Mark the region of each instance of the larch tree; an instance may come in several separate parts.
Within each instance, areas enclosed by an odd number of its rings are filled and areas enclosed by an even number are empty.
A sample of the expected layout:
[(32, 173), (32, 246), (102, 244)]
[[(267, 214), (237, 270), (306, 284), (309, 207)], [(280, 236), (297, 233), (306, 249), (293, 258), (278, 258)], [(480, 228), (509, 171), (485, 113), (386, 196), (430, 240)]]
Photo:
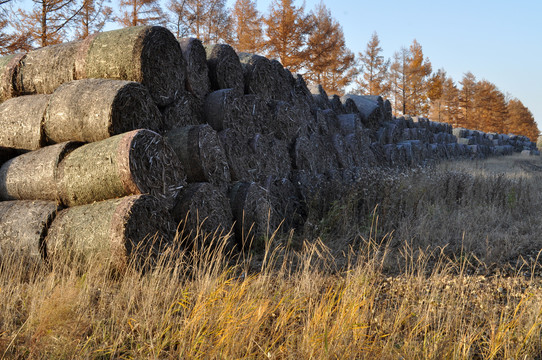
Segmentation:
[(442, 105), (442, 113), (441, 117), (444, 122), (451, 124), (455, 127), (459, 126), (458, 125), (460, 111), (459, 108), (459, 91), (455, 83), (451, 77), (446, 77), (443, 83), (442, 90), (442, 95), (441, 99)]
[(312, 17), (304, 14), (304, 6), (299, 7), (293, 6), (293, 0), (274, 0), (271, 5), (268, 15), (264, 17), (267, 53), (271, 57), (276, 58), (287, 68), (292, 72), (296, 72), (303, 68), (307, 61), (307, 49), (306, 44), (307, 38), (313, 27), (312, 21)]
[(346, 86), (351, 82), (357, 72), (355, 65), (355, 56), (346, 46), (343, 30), (339, 23), (332, 16), (322, 1), (310, 15), (313, 28), (307, 40), (307, 58), (305, 78), (313, 83), (322, 85), (328, 94), (333, 94), (342, 95)]
[(237, 51), (258, 54), (264, 53), (263, 22), (262, 17), (256, 7), (256, 2), (251, 0), (237, 0), (234, 5), (232, 14), (233, 36), (233, 40), (232, 45)]
[(0, 55), (5, 55), (20, 51), (26, 51), (31, 49), (29, 32), (15, 33), (11, 30), (9, 32), (10, 16), (13, 16), (11, 9), (8, 7), (11, 0), (0, 0)]
[(459, 126), (466, 128), (472, 129), (475, 124), (474, 113), (474, 97), (477, 81), (475, 76), (470, 72), (464, 74), (462, 81), (460, 81), (461, 89), (459, 93), (459, 100), (460, 112), (458, 120), (459, 120)]
[(173, 25), (173, 31), (179, 37), (190, 36), (195, 37), (206, 43), (231, 42), (231, 19), (225, 0), (170, 0), (168, 7), (175, 19), (169, 23)]
[(125, 27), (142, 25), (163, 24), (166, 22), (166, 18), (161, 8), (158, 0), (120, 0), (119, 2), (120, 16), (117, 16), (115, 20), (121, 25)]
[(510, 99), (507, 105), (508, 120), (506, 132), (529, 137), (531, 141), (536, 142), (540, 132), (531, 111), (518, 99)]
[(446, 79), (446, 73), (444, 69), (440, 69), (429, 79), (428, 84), (427, 95), (430, 101), (430, 118), (435, 121), (442, 121), (443, 103), (444, 87), (444, 83)]
[(111, 7), (106, 5), (110, 0), (85, 0), (82, 8), (76, 20), (77, 26), (76, 24), (75, 34), (77, 39), (84, 39), (93, 33), (100, 32), (111, 18), (113, 11)]
[(388, 73), (390, 65), (390, 60), (385, 60), (381, 54), (383, 49), (380, 46), (380, 41), (376, 32), (374, 32), (366, 47), (365, 51), (358, 53), (358, 56), (361, 67), (361, 75), (356, 81), (357, 85), (355, 91), (360, 94), (365, 95), (380, 95), (387, 97), (391, 87), (390, 80)]
[(410, 111), (409, 104), (410, 96), (408, 86), (408, 80), (410, 68), (408, 66), (410, 54), (408, 48), (402, 47), (400, 51), (394, 53), (393, 60), (390, 66), (390, 70), (388, 74), (389, 81), (391, 88), (391, 95), (393, 99), (393, 110), (396, 115), (406, 115)]
[(486, 80), (483, 80), (476, 83), (474, 94), (474, 117), (475, 123), (474, 128), (486, 132), (494, 132), (503, 133), (505, 130), (507, 118), (507, 113), (505, 97), (503, 93), (492, 83)]
[(424, 58), (422, 47), (415, 39), (409, 48), (408, 69), (407, 83), (409, 94), (409, 111), (411, 115), (424, 115), (428, 114), (429, 106), (427, 95), (427, 80), (432, 71), (432, 67), (428, 58)]
[(28, 10), (19, 8), (17, 11), (17, 20), (12, 23), (16, 30), (18, 36), (28, 36), (32, 44), (43, 47), (49, 45), (61, 43), (67, 39), (67, 34), (82, 9), (84, 2), (76, 0), (32, 0), (32, 7)]

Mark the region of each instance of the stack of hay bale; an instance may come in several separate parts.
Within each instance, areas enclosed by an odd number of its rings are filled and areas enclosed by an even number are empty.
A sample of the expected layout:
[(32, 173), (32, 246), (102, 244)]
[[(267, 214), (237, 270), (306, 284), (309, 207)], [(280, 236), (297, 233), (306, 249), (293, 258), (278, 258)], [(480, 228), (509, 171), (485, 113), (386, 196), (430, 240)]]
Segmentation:
[(107, 258), (118, 267), (125, 266), (136, 249), (149, 253), (162, 251), (152, 241), (153, 235), (170, 245), (177, 227), (187, 240), (214, 238), (233, 229), (238, 244), (271, 235), (278, 227), (284, 230), (301, 226), (307, 222), (307, 207), (318, 203), (323, 211), (363, 176), (365, 168), (375, 166), (416, 166), (434, 160), (496, 153), (497, 146), (518, 149), (533, 146), (524, 138), (468, 131), (456, 134), (449, 125), (430, 121), (425, 118), (393, 117), (390, 102), (379, 96), (328, 96), (321, 86), (309, 88), (300, 75), (294, 76), (277, 61), (253, 54), (237, 53), (227, 44), (204, 45), (195, 38), (177, 39), (165, 28), (144, 26), (99, 33), (84, 40), (57, 45), (0, 58), (0, 199), (0, 257), (15, 250), (29, 253), (36, 258), (53, 257), (69, 247), (86, 252), (105, 251)]

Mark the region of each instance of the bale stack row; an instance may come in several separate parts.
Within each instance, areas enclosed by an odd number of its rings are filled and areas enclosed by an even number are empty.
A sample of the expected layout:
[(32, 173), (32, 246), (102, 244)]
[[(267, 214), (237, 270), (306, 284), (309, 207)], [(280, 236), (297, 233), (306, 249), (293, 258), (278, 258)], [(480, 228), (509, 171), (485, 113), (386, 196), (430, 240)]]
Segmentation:
[[(243, 246), (271, 235), (278, 228), (286, 230), (310, 223), (308, 207), (318, 205), (323, 211), (362, 177), (366, 166), (416, 166), (430, 161), (497, 153), (496, 147), (531, 148), (524, 138), (471, 132), (459, 137), (448, 124), (433, 122), (425, 118), (393, 117), (391, 103), (379, 96), (328, 96), (322, 86), (308, 87), (301, 75), (293, 75), (278, 62), (255, 54), (237, 53), (227, 44), (203, 44), (195, 38), (176, 39), (162, 27), (135, 27), (96, 34), (85, 40), (58, 45), (0, 58), (0, 158), (6, 161), (0, 170), (0, 208), (0, 230), (4, 236), (0, 249), (5, 254), (20, 237), (33, 254), (42, 258), (62, 251), (69, 244), (82, 249), (106, 249), (109, 261), (120, 267), (124, 266), (138, 245), (145, 253), (160, 252), (148, 237), (157, 234), (168, 242), (177, 226), (188, 241), (198, 238), (209, 241), (234, 229), (238, 245)], [(472, 138), (473, 144), (464, 144), (462, 138)]]

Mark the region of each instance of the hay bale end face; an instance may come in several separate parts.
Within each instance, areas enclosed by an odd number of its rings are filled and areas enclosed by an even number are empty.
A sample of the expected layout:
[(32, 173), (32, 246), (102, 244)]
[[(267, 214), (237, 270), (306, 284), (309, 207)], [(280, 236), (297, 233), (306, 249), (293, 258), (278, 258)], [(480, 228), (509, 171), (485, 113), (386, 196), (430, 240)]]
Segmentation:
[(44, 244), (44, 240), (47, 233), (47, 229), (54, 218), (59, 208), (56, 202), (34, 200), (27, 200), (25, 201), (10, 201), (0, 202), (0, 261), (10, 257), (17, 257), (28, 258), (34, 260), (40, 260), (46, 256), (46, 250)]
[(67, 142), (60, 144), (49, 146), (30, 152), (18, 156), (4, 163), (0, 169), (0, 199), (5, 200), (41, 200), (58, 201), (59, 197), (57, 186), (57, 167), (61, 160), (69, 153), (81, 144), (74, 142)]
[(187, 90), (189, 91), (197, 98), (201, 100), (210, 92), (210, 86), (209, 73), (205, 48), (200, 40), (193, 38), (181, 38), (179, 41), (184, 58), (187, 64), (187, 80), (186, 78)]
[(222, 189), (226, 189), (231, 179), (229, 167), (225, 151), (216, 132), (208, 124), (191, 126), (172, 130), (164, 137), (175, 152), (183, 165), (186, 173), (188, 182), (209, 182), (217, 186)]
[(102, 261), (118, 271), (126, 268), (130, 260), (140, 261), (149, 256), (156, 256), (165, 247), (171, 244), (175, 233), (175, 226), (169, 214), (159, 200), (150, 195), (135, 195), (70, 208), (60, 211), (50, 227), (45, 240), (48, 256), (53, 261), (65, 261), (75, 256), (98, 261)]
[(189, 93), (185, 93), (178, 96), (177, 100), (172, 104), (162, 109), (161, 110), (164, 127), (165, 132), (174, 129), (192, 125), (197, 125), (203, 123), (203, 101)]
[(21, 60), (24, 58), (25, 54), (12, 54), (4, 57), (0, 57), (0, 103), (8, 99), (19, 95), (17, 91), (16, 84), (16, 77), (19, 70), (21, 64)]
[(18, 92), (25, 95), (38, 94), (51, 94), (61, 85), (76, 79), (76, 68), (75, 63), (82, 45), (84, 41), (73, 41), (44, 47), (28, 52), (26, 56), (22, 59), (20, 69), (17, 75), (17, 84)]
[(35, 150), (45, 145), (45, 139), (42, 129), (42, 124), (50, 97), (50, 95), (29, 95), (27, 96), (22, 96), (10, 99), (0, 104), (0, 146), (10, 148), (25, 150)]
[(212, 90), (228, 89), (232, 89), (239, 94), (243, 94), (244, 90), (243, 70), (237, 54), (233, 48), (226, 44), (215, 44), (213, 45), (205, 45), (209, 75)]
[(270, 202), (268, 191), (259, 185), (253, 182), (237, 182), (232, 187), (230, 194), (230, 202), (235, 223), (234, 228), (237, 241), (243, 250), (252, 243), (252, 246), (261, 247), (266, 237), (271, 236), (278, 226), (272, 222), (276, 217), (273, 213), (274, 211)]
[(172, 211), (172, 215), (175, 222), (179, 224), (179, 228), (183, 233), (183, 238), (187, 238), (193, 241), (197, 236), (202, 240), (217, 240), (218, 236), (226, 236), (232, 228), (233, 224), (233, 217), (228, 197), (226, 196), (225, 192), (209, 183), (193, 183), (186, 187), (179, 196), (179, 200)]
[(239, 53), (238, 55), (243, 69), (244, 81), (244, 90), (246, 94), (255, 94), (267, 99), (274, 99), (277, 80), (277, 75), (270, 61), (265, 57), (258, 55), (247, 53)]
[(48, 143), (57, 143), (67, 141), (93, 142), (133, 130), (144, 128), (160, 132), (164, 128), (159, 110), (153, 102), (147, 89), (139, 83), (128, 81), (101, 79), (86, 79), (67, 83), (58, 88), (51, 96), (43, 125), (44, 130)]
[(68, 206), (74, 206), (135, 194), (151, 194), (163, 201), (166, 207), (171, 209), (179, 192), (185, 184), (186, 174), (177, 156), (161, 136), (149, 130), (137, 130), (85, 145), (73, 151), (61, 161), (58, 170), (58, 181), (59, 193), (61, 201)]
[(157, 106), (165, 106), (173, 103), (179, 92), (185, 90), (186, 62), (184, 58), (178, 41), (170, 31), (160, 26), (137, 26), (100, 33), (91, 42), (87, 53), (78, 72), (78, 78), (101, 78), (125, 80), (139, 82), (146, 86)]

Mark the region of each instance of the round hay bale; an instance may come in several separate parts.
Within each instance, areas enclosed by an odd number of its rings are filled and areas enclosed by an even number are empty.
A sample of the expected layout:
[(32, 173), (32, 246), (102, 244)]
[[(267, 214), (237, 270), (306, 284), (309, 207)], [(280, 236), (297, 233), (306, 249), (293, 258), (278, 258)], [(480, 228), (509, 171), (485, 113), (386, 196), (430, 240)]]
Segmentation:
[(342, 103), (346, 113), (349, 114), (360, 114), (360, 112), (356, 105), (356, 103), (350, 98), (340, 98), (341, 102)]
[(297, 106), (287, 102), (281, 101), (270, 101), (269, 104), (272, 114), (272, 121), (270, 121), (268, 126), (269, 132), (279, 139), (287, 142), (287, 144), (292, 144), (298, 136), (305, 135), (308, 130), (304, 112)]
[(255, 148), (251, 147), (249, 143), (251, 139), (234, 129), (226, 129), (218, 133), (219, 139), (225, 153), (232, 181), (255, 181), (260, 176), (261, 168), (257, 153)]
[(246, 136), (251, 136), (256, 133), (257, 128), (252, 113), (253, 108), (250, 108), (250, 103), (244, 96), (240, 96), (237, 92), (232, 89), (222, 89), (211, 93), (207, 97), (204, 104), (204, 113), (205, 121), (217, 131), (221, 131), (228, 128), (234, 129)]
[(51, 94), (61, 85), (76, 79), (75, 68), (76, 58), (84, 41), (74, 41), (43, 47), (35, 50), (29, 51), (25, 57), (21, 60), (21, 65), (17, 75), (17, 87), (20, 94), (28, 95), (37, 94)]
[(3, 164), (0, 170), (0, 199), (5, 200), (43, 200), (58, 201), (59, 197), (57, 187), (57, 167), (61, 160), (70, 152), (81, 144), (72, 141), (64, 143), (45, 147), (16, 157)]
[(166, 131), (187, 126), (201, 124), (204, 122), (203, 117), (203, 101), (189, 93), (185, 93), (178, 96), (177, 100), (172, 104), (166, 107), (161, 110), (164, 127)]
[(29, 95), (9, 99), (0, 104), (0, 146), (5, 147), (26, 150), (35, 150), (41, 147), (45, 144), (45, 139), (42, 129), (42, 124), (49, 101), (50, 95)]
[(251, 245), (254, 247), (260, 247), (263, 245), (265, 238), (270, 237), (277, 228), (277, 224), (271, 222), (277, 217), (273, 214), (273, 210), (269, 198), (269, 194), (267, 190), (254, 182), (237, 182), (232, 187), (230, 194), (230, 203), (234, 220), (234, 228), (237, 241), (243, 250)]
[(285, 141), (276, 139), (272, 135), (260, 134), (256, 134), (249, 142), (249, 146), (256, 152), (256, 158), (259, 162), (255, 180), (262, 182), (270, 176), (273, 176), (281, 178), (286, 178), (290, 175), (291, 169), (291, 161), (289, 155), (288, 147)]
[(356, 167), (362, 167), (373, 166), (377, 164), (377, 159), (371, 148), (371, 143), (368, 135), (367, 134), (368, 130), (357, 130), (355, 133), (346, 135), (344, 140), (345, 142), (347, 152), (352, 155), (353, 159), (353, 165)]
[(179, 41), (184, 58), (187, 64), (187, 80), (186, 78), (187, 90), (189, 91), (197, 98), (201, 100), (210, 92), (210, 86), (209, 73), (205, 48), (200, 40), (188, 37), (186, 38), (181, 38)]
[(309, 89), (311, 93), (315, 103), (319, 109), (325, 110), (326, 109), (331, 109), (331, 103), (327, 94), (323, 87), (320, 84), (316, 85), (317, 84), (313, 84), (309, 86)]
[(62, 203), (71, 206), (79, 205), (135, 194), (150, 194), (155, 196), (171, 209), (180, 190), (185, 184), (186, 175), (177, 156), (161, 136), (149, 130), (137, 130), (123, 134), (117, 135), (101, 141), (84, 145), (74, 150), (63, 159), (58, 167), (58, 181), (59, 193)]
[(266, 100), (260, 96), (253, 94), (248, 94), (239, 98), (239, 104), (240, 102), (238, 117), (246, 119), (245, 122), (254, 124), (254, 132), (269, 134), (273, 133), (274, 124), (272, 124), (273, 118), (273, 112), (269, 107)]
[(48, 228), (59, 209), (57, 202), (34, 200), (27, 200), (25, 201), (10, 201), (0, 202), (0, 261), (10, 256), (28, 258), (34, 260), (39, 260), (46, 257), (46, 250), (44, 245), (44, 241)]
[(74, 256), (103, 262), (116, 270), (124, 271), (131, 259), (137, 261), (151, 255), (157, 255), (160, 250), (171, 244), (175, 234), (175, 224), (160, 200), (148, 195), (134, 195), (117, 199), (113, 199), (65, 209), (59, 212), (51, 224), (45, 240), (48, 256), (53, 261), (66, 261)]
[(346, 114), (346, 109), (343, 105), (341, 101), (339, 96), (335, 94), (329, 98), (331, 106), (331, 108), (337, 115)]
[(224, 191), (209, 183), (202, 182), (190, 184), (181, 192), (178, 202), (171, 212), (174, 220), (179, 226), (179, 230), (183, 230), (183, 237), (186, 237), (192, 241), (196, 238), (204, 240), (210, 237), (216, 239), (220, 236), (226, 236), (232, 228), (233, 224), (233, 217), (230, 205), (229, 200)]
[(205, 45), (209, 75), (212, 90), (226, 89), (230, 88), (239, 94), (244, 93), (244, 83), (243, 70), (237, 54), (233, 48), (226, 44), (214, 44), (212, 45)]
[(270, 62), (274, 72), (274, 79), (275, 77), (274, 85), (275, 87), (274, 92), (272, 95), (274, 100), (285, 101), (292, 101), (295, 96), (295, 92), (294, 88), (295, 80), (293, 76), (289, 70), (284, 68), (282, 64), (276, 59), (272, 59)]
[(292, 167), (296, 170), (303, 170), (313, 174), (318, 172), (318, 166), (317, 164), (319, 160), (316, 154), (316, 145), (310, 141), (308, 136), (299, 136), (296, 140), (292, 148), (291, 155), (292, 163)]
[(8, 99), (19, 95), (17, 89), (16, 84), (17, 80), (16, 77), (18, 72), (21, 65), (21, 60), (24, 58), (25, 54), (14, 54), (6, 56), (0, 57), (0, 103)]
[(272, 222), (274, 224), (280, 224), (280, 231), (285, 232), (302, 225), (303, 221), (301, 213), (301, 206), (296, 187), (294, 185), (288, 178), (282, 178), (273, 176), (269, 176), (263, 184), (264, 188), (268, 191), (270, 203), (273, 209), (273, 214), (275, 218)]
[(265, 57), (253, 54), (240, 52), (238, 55), (243, 69), (244, 81), (244, 90), (246, 94), (256, 94), (266, 99), (272, 99), (275, 97), (276, 81), (277, 75), (270, 61)]
[(186, 63), (178, 41), (170, 31), (160, 26), (136, 26), (99, 33), (92, 40), (89, 45), (83, 61), (78, 63), (77, 79), (90, 78), (102, 78), (134, 81), (142, 83), (149, 91), (153, 99), (158, 106), (165, 106), (173, 103), (179, 92), (185, 89)]
[(225, 151), (219, 139), (217, 132), (210, 127), (207, 123), (203, 125), (196, 125), (172, 130), (164, 138), (175, 152), (183, 165), (186, 173), (188, 182), (208, 182), (222, 189), (226, 189), (231, 179), (229, 167)]
[(163, 129), (160, 112), (152, 100), (146, 88), (138, 82), (103, 79), (85, 79), (66, 83), (59, 87), (51, 96), (43, 125), (46, 138), (49, 143), (57, 143), (68, 141), (94, 142), (108, 138), (115, 135), (142, 128), (158, 131)]

